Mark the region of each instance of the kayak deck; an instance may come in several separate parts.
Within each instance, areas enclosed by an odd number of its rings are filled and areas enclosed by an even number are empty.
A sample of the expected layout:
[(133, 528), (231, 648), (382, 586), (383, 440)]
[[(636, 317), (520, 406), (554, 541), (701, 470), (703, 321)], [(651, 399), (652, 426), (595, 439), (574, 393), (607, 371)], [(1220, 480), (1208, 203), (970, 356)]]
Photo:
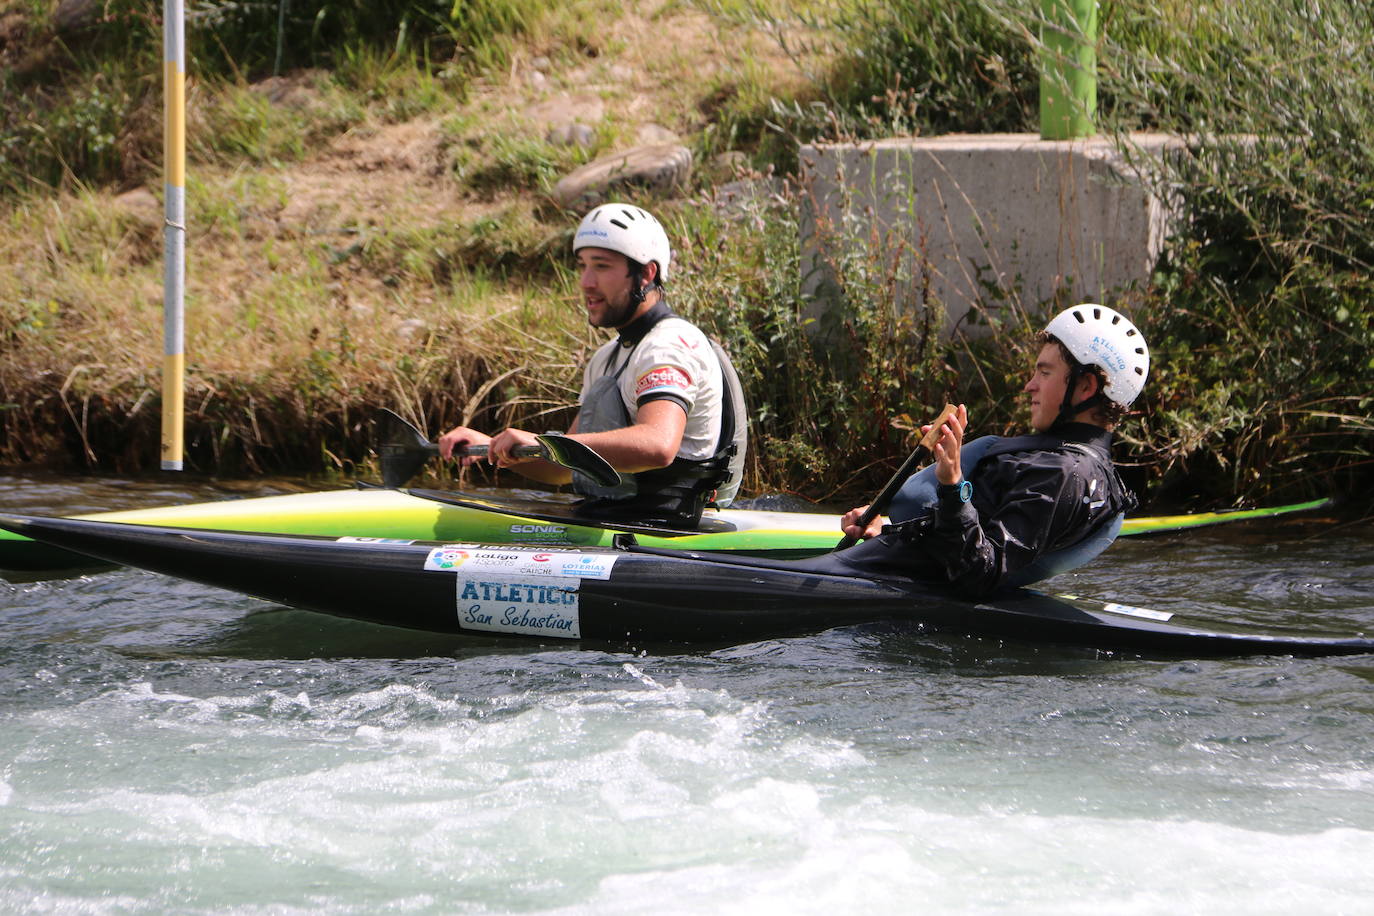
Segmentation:
[[(349, 535), (558, 546), (610, 546), (620, 533), (632, 532), (646, 544), (661, 545), (679, 544), (697, 549), (737, 551), (778, 556), (808, 556), (833, 548), (839, 537), (835, 515), (749, 510), (708, 510), (699, 529), (689, 531), (629, 523), (610, 523), (576, 517), (570, 505), (530, 500), (496, 500), (471, 493), (362, 488), (217, 501), (79, 515), (74, 518), (197, 529), (340, 537)], [(92, 558), (8, 532), (0, 532), (0, 569), (30, 572), (78, 570), (97, 567)]]

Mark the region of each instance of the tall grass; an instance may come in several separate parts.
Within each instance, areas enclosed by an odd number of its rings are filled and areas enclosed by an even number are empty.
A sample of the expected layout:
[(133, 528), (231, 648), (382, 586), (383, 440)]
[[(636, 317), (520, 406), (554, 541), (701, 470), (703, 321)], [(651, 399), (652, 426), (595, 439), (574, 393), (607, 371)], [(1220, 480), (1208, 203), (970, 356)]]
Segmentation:
[(873, 247), (849, 246), (831, 265), (847, 309), (839, 333), (824, 343), (811, 332), (814, 319), (808, 312), (799, 246), (801, 201), (796, 193), (786, 190), (724, 209), (701, 207), (681, 210), (670, 227), (680, 241), (681, 272), (672, 300), (725, 343), (742, 378), (753, 418), (751, 486), (771, 491), (790, 491), (818, 501), (851, 494), (882, 474), (891, 472), (893, 455), (902, 451), (910, 417), (930, 416), (954, 381), (924, 315), (904, 307), (895, 294), (910, 280), (890, 257), (901, 244), (893, 236)]
[[(250, 174), (231, 184), (191, 187), (189, 216), (205, 233), (187, 277), (193, 320), (188, 323), (187, 455), (189, 466), (230, 475), (274, 470), (344, 472), (365, 458), (374, 442), (366, 419), (376, 406), (399, 407), (431, 431), (463, 420), (492, 426), (547, 416), (566, 426), (575, 368), (594, 342), (566, 285), (521, 289), (493, 280), (477, 253), (464, 247), (463, 225), (438, 226), (424, 241), (412, 231), (383, 225), (321, 234), (291, 229), (264, 235), (282, 199), (279, 183)], [(147, 467), (156, 456), (161, 338), (160, 226), (145, 214), (112, 204), (108, 195), (90, 191), (53, 198), (31, 196), (8, 211), (0, 256), (17, 267), (0, 275), (0, 404), (0, 462), (126, 470)]]
[[(1253, 496), (1278, 482), (1309, 489), (1367, 487), (1374, 471), (1374, 248), (1374, 39), (1374, 9), (1365, 3), (1337, 0), (1321, 4), (1263, 3), (1199, 8), (1152, 47), (1134, 48), (1113, 80), (1119, 98), (1192, 139), (1188, 155), (1170, 163), (1160, 177), (1160, 193), (1178, 193), (1188, 216), (1159, 269), (1150, 329), (1165, 345), (1167, 357), (1152, 389), (1156, 414), (1146, 426), (1143, 443), (1167, 469), (1177, 469), (1180, 489), (1211, 489)], [(1148, 20), (1148, 9), (1133, 5), (1126, 13)], [(1186, 431), (1181, 441), (1173, 441), (1170, 428)]]

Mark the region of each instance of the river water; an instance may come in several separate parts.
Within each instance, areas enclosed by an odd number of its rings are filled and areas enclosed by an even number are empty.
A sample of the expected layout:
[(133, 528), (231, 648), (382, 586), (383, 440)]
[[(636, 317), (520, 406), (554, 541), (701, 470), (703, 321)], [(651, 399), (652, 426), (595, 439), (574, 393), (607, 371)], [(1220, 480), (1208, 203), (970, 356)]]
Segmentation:
[[(678, 913), (1356, 914), (1374, 901), (1374, 655), (1335, 659), (1154, 660), (924, 633), (899, 624), (857, 627), (708, 651), (583, 649), (405, 632), (296, 611), (142, 572), (116, 569), (73, 579), (0, 583), (0, 905), (5, 913)], [(1054, 581), (1058, 589), (1266, 625), (1374, 633), (1374, 530), (1322, 519), (1234, 526), (1117, 544), (1090, 569)], [(225, 495), (223, 489), (120, 481), (59, 481), (0, 476), (4, 509), (47, 513), (168, 503)]]

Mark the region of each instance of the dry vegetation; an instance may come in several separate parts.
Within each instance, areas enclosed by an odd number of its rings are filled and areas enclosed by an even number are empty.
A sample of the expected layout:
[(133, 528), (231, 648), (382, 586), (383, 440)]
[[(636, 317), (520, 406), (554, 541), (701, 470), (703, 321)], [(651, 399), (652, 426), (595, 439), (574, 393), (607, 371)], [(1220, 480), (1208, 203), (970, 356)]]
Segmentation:
[[(493, 423), (556, 416), (573, 401), (576, 367), (598, 338), (586, 328), (561, 265), (576, 214), (560, 211), (547, 194), (560, 175), (599, 154), (632, 146), (649, 136), (675, 135), (698, 151), (697, 187), (734, 176), (731, 168), (713, 166), (712, 115), (730, 98), (784, 90), (797, 69), (767, 35), (738, 28), (685, 3), (584, 3), (562, 6), (505, 49), (506, 65), (470, 80), (441, 69), (436, 75), (381, 54), (354, 63), (347, 75), (308, 69), (253, 82), (191, 83), (188, 115), (187, 396), (189, 457), (198, 468), (228, 473), (275, 468), (347, 468), (365, 453), (359, 422), (372, 406), (395, 406), (430, 429), (460, 420)], [(150, 466), (156, 450), (162, 340), (162, 193), (154, 174), (147, 183), (28, 195), (3, 203), (0, 257), (12, 268), (0, 276), (7, 328), (0, 387), (5, 421), (0, 460), (132, 469)], [(549, 142), (550, 130), (577, 121), (593, 127), (589, 148)], [(323, 462), (307, 443), (329, 442)]]

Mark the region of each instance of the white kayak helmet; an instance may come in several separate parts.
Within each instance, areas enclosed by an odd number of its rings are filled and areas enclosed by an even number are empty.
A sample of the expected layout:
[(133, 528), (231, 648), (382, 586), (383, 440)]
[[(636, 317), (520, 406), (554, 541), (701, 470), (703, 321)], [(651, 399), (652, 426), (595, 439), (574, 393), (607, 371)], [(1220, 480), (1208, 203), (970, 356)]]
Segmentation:
[(1143, 390), (1149, 369), (1149, 352), (1143, 336), (1129, 319), (1112, 309), (1098, 304), (1084, 303), (1069, 308), (1055, 316), (1045, 328), (1045, 332), (1060, 341), (1081, 365), (1097, 365), (1104, 372), (1106, 383), (1102, 393), (1106, 400), (1127, 408)]
[(643, 209), (625, 203), (608, 203), (595, 208), (582, 219), (573, 240), (573, 253), (587, 247), (603, 248), (617, 252), (643, 265), (654, 261), (658, 266), (658, 283), (666, 282), (669, 275), (671, 252), (668, 237), (662, 226), (653, 216)]

